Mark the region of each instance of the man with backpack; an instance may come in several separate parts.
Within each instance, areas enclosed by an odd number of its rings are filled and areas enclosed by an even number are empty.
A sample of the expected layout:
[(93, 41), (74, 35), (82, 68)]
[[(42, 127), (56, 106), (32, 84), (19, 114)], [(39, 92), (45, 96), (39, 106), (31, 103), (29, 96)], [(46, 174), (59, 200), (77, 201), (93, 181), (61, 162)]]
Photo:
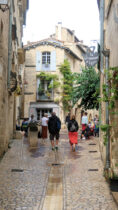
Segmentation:
[[(48, 124), (48, 128), (50, 135), (50, 139), (52, 147), (53, 152), (54, 150), (58, 150), (58, 144), (59, 138), (59, 134), (61, 127), (61, 122), (59, 118), (57, 117), (55, 112), (52, 112), (52, 115), (49, 119)], [(56, 143), (55, 145), (54, 138), (56, 138)]]

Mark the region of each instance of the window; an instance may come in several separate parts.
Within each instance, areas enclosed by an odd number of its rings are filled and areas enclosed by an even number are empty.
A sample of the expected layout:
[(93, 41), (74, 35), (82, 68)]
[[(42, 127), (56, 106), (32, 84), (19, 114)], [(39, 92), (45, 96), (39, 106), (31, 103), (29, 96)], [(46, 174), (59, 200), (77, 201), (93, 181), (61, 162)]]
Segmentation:
[(42, 64), (50, 64), (50, 52), (43, 52), (42, 55)]
[(40, 100), (52, 100), (53, 98), (53, 90), (51, 86), (51, 85), (53, 81), (49, 81), (43, 80), (38, 79), (37, 82), (37, 99)]
[(42, 52), (38, 51), (36, 53), (36, 71), (56, 71), (56, 51), (46, 52), (47, 51)]

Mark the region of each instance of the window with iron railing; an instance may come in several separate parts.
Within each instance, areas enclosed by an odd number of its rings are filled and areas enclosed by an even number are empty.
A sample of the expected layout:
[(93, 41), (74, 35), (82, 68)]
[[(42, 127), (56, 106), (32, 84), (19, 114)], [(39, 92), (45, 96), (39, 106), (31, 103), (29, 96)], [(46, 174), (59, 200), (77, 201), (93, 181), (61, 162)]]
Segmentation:
[(38, 79), (37, 82), (37, 100), (44, 100), (48, 101), (53, 100), (53, 88), (50, 88), (50, 83), (51, 85), (52, 81), (42, 80)]

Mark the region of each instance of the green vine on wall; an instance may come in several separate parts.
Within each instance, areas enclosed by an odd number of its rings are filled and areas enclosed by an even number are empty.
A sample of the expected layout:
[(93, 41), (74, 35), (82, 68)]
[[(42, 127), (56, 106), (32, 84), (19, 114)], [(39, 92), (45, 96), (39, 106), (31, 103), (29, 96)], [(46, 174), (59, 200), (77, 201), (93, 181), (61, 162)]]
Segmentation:
[[(118, 99), (118, 67), (116, 67), (112, 68), (108, 69), (110, 70), (106, 70), (106, 72), (108, 76), (108, 84), (103, 84), (102, 88), (103, 92), (103, 96), (102, 101), (110, 103), (109, 104), (109, 110), (114, 109), (115, 107), (115, 103)], [(108, 88), (109, 90), (108, 94), (106, 90)]]
[(108, 124), (105, 124), (100, 126), (102, 131), (104, 132), (104, 137), (103, 135), (104, 141), (104, 145), (106, 145), (108, 141), (108, 133), (109, 133), (112, 126)]
[(62, 98), (63, 108), (65, 111), (69, 111), (71, 109), (72, 105), (72, 101), (73, 85), (73, 74), (72, 74), (69, 61), (66, 59), (65, 59), (63, 64), (61, 64), (59, 69), (63, 76), (63, 81), (62, 90), (63, 88)]
[[(108, 102), (109, 106), (108, 107), (110, 111), (110, 114), (118, 114), (118, 112), (113, 111), (116, 107), (116, 101), (118, 101), (118, 67), (113, 67), (115, 68), (111, 68), (108, 70), (106, 70), (106, 72), (108, 76), (108, 82), (107, 84), (103, 84), (102, 88), (103, 98), (102, 96), (101, 101)], [(110, 130), (112, 126), (113, 125), (105, 124), (103, 125), (101, 125), (101, 129), (104, 133), (104, 142), (105, 146), (108, 140), (108, 138), (107, 135), (109, 131), (110, 133)], [(107, 90), (108, 88), (108, 92)]]
[[(43, 72), (39, 73), (41, 74), (37, 74), (37, 78), (40, 78), (41, 81), (47, 81), (48, 82), (48, 86), (46, 94), (48, 96), (50, 96), (50, 90), (54, 89), (52, 90), (54, 90), (59, 87), (60, 84), (58, 76), (59, 75), (47, 73)], [(44, 91), (42, 87), (41, 88), (41, 84), (39, 84), (39, 86), (38, 90), (41, 95), (42, 92), (42, 95)]]

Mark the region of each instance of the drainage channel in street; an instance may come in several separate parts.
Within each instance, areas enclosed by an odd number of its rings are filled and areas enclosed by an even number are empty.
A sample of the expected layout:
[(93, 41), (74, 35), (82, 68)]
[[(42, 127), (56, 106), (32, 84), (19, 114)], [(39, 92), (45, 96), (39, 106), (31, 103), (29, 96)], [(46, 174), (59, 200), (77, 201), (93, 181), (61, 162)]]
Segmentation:
[(63, 164), (61, 163), (60, 162), (58, 158), (58, 154), (59, 153), (55, 152), (55, 161), (49, 166), (51, 167), (50, 172), (48, 179), (48, 181), (46, 193), (42, 210), (53, 210), (51, 209), (59, 210), (63, 209)]

